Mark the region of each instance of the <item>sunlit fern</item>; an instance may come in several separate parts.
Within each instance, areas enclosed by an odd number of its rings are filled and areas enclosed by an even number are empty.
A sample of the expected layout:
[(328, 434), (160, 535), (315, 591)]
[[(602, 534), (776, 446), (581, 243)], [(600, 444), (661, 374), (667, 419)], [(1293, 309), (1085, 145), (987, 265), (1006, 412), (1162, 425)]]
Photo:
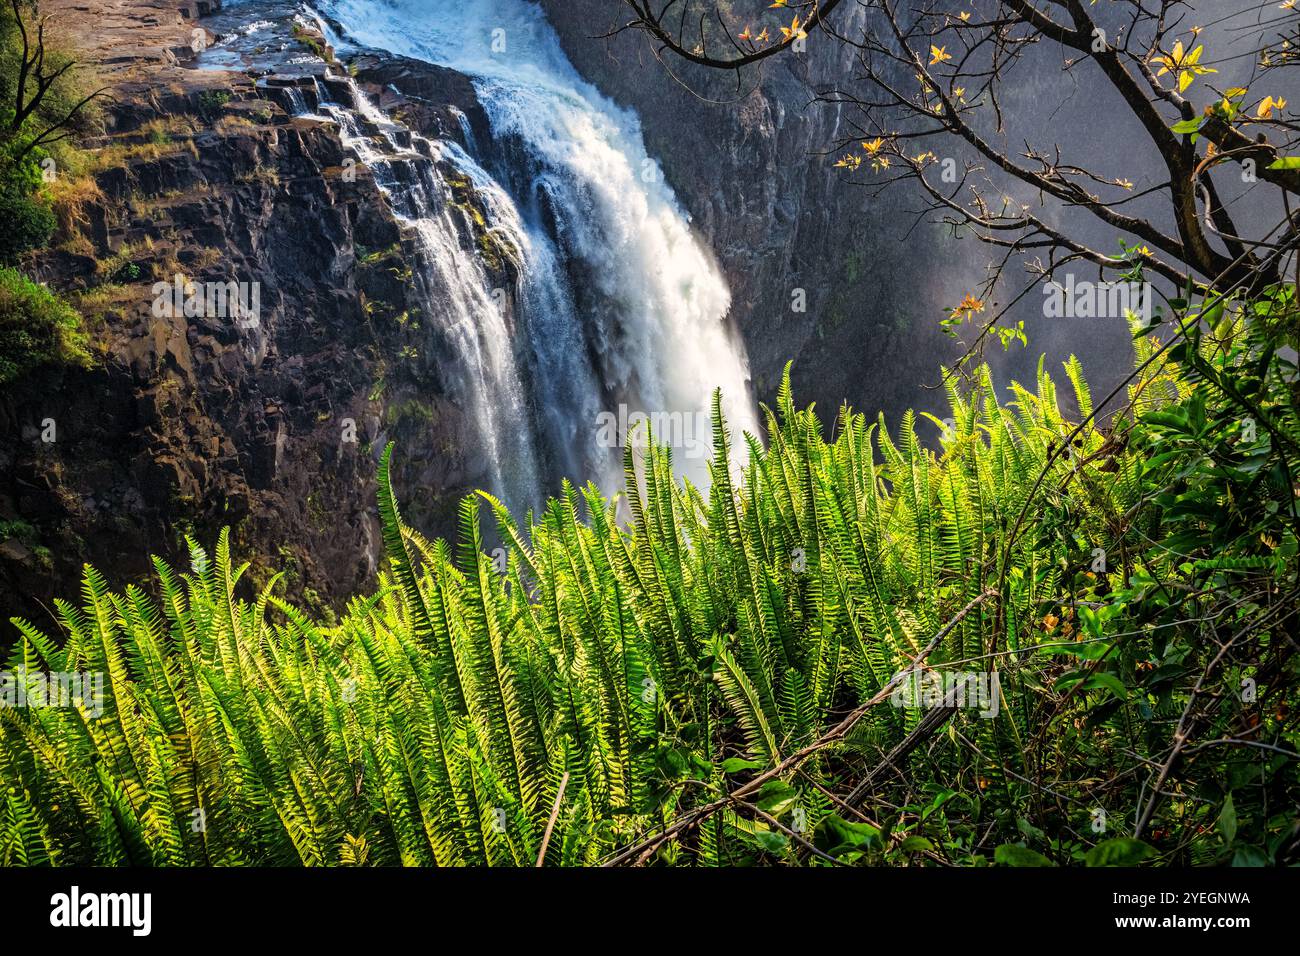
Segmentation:
[[(0, 709), (0, 863), (532, 865), (566, 772), (548, 863), (591, 864), (807, 744), (849, 707), (879, 690), (956, 610), (996, 585), (1008, 527), (1022, 510), (1065, 517), (1075, 535), (1019, 534), (999, 600), (968, 616), (930, 661), (987, 670), (997, 603), (1007, 629), (999, 653), (1031, 643), (1063, 569), (1135, 494), (1124, 453), (1094, 457), (1105, 436), (1084, 428), (1072, 454), (1046, 465), (1069, 431), (1048, 375), (1002, 404), (986, 369), (968, 391), (949, 390), (951, 427), (939, 446), (922, 442), (910, 413), (897, 431), (843, 409), (829, 443), (813, 410), (796, 411), (786, 375), (773, 410), (765, 409), (766, 449), (748, 435), (749, 464), (733, 484), (732, 445), (715, 396), (712, 483), (708, 496), (675, 481), (668, 450), (626, 451), (627, 487), (622, 504), (567, 484), (526, 528), (487, 493), (461, 503), (458, 546), (429, 541), (403, 523), (389, 479), (390, 447), (377, 474), (387, 567), (373, 595), (352, 600), (336, 625), (324, 626), (274, 595), (277, 581), (250, 595), (223, 534), (211, 556), (192, 541), (187, 573), (157, 561), (157, 599), (134, 586), (113, 594), (98, 571), (86, 570), (81, 604), (58, 603), (58, 639), (23, 621), (10, 664), (30, 671), (101, 671), (108, 683), (104, 715), (96, 721), (76, 709)], [(669, 852), (677, 862), (723, 863), (784, 855), (765, 823), (728, 810)], [(775, 811), (784, 818), (798, 805), (809, 829), (835, 808), (803, 775), (790, 777), (798, 796)], [(984, 744), (1012, 752), (1026, 716), (1014, 707), (976, 731)], [(852, 748), (842, 748), (804, 767), (830, 790), (855, 766)], [(918, 715), (884, 706), (872, 719), (877, 737), (897, 740)], [(483, 551), (483, 505), (510, 554), (504, 575)], [(1076, 500), (1058, 489), (1074, 467), (1106, 495)], [(1070, 367), (1078, 408), (1091, 407), (1082, 377)], [(1044, 468), (1050, 476), (1028, 500)]]

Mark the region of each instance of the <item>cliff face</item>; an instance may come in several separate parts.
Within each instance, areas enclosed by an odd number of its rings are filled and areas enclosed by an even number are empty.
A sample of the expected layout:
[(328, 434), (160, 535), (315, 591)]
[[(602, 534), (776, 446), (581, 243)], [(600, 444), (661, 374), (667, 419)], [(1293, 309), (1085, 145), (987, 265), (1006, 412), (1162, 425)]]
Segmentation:
[[(943, 266), (936, 234), (926, 223), (914, 229), (916, 212), (901, 190), (874, 197), (847, 182), (832, 166), (836, 143), (859, 136), (847, 123), (848, 113), (835, 105), (809, 102), (812, 89), (829, 89), (853, 72), (852, 49), (814, 33), (804, 54), (777, 57), (740, 79), (694, 68), (668, 56), (660, 64), (642, 35), (628, 31), (598, 40), (628, 19), (620, 5), (597, 0), (540, 0), (576, 68), (603, 92), (639, 113), (650, 153), (661, 159), (670, 182), (719, 257), (733, 292), (732, 312), (747, 342), (757, 394), (764, 400), (775, 390), (784, 363), (792, 358), (795, 393), (801, 402), (815, 401), (828, 416), (845, 400), (861, 411), (884, 410), (889, 418), (927, 397), (915, 385), (936, 380), (939, 364), (952, 354), (951, 344), (938, 330), (937, 318), (945, 303), (939, 284), (929, 280)], [(799, 298), (806, 296), (806, 312), (795, 311)]]
[[(391, 209), (371, 171), (351, 161), (337, 126), (308, 116), (322, 94), (346, 102), (347, 83), (325, 76), (329, 47), (286, 0), (252, 0), (222, 14), (215, 0), (45, 0), (53, 21), (114, 91), (99, 135), (85, 142), (85, 169), (66, 170), (57, 243), (27, 266), (85, 314), (98, 354), (91, 368), (43, 368), (0, 392), (0, 611), (36, 618), (54, 596), (74, 593), (82, 562), (94, 563), (117, 584), (147, 575), (150, 553), (183, 561), (186, 534), (208, 544), (228, 525), (254, 585), (283, 570), (289, 592), (334, 605), (371, 582), (381, 548), (374, 510), (375, 462), (387, 441), (398, 442), (396, 481), (410, 523), (433, 535), (452, 531), (456, 500), (487, 481), (490, 464), (448, 376), (449, 345), (411, 277), (422, 274), (419, 245)], [(638, 36), (597, 42), (607, 3), (545, 3), (574, 63), (607, 94), (639, 111), (649, 147), (725, 268), (760, 398), (770, 397), (786, 359), (794, 358), (797, 395), (830, 411), (846, 398), (859, 408), (896, 411), (916, 398), (896, 385), (932, 379), (944, 341), (930, 332), (938, 305), (915, 278), (932, 268), (928, 243), (897, 241), (912, 222), (840, 181), (820, 153), (844, 133), (835, 109), (806, 106), (808, 84), (848, 68), (838, 48), (826, 43), (773, 66), (757, 89), (736, 96), (711, 77), (696, 78), (720, 104), (688, 95), (647, 53)], [(453, 72), (387, 55), (362, 57), (350, 64), (356, 83), (404, 129), (444, 138), (488, 137), (487, 124), (468, 79)], [(492, 243), (474, 190), (444, 169), (443, 206), (458, 225), (462, 248), (514, 290), (517, 266)], [(225, 308), (167, 308), (178, 287), (258, 300), (255, 321)]]
[[(284, 570), (289, 591), (334, 604), (372, 581), (381, 547), (374, 509), (375, 460), (390, 438), (401, 446), (396, 480), (414, 524), (434, 533), (449, 530), (457, 497), (483, 482), (486, 466), (474, 449), (471, 425), (446, 394), (438, 338), (411, 297), (412, 245), (368, 170), (349, 161), (336, 125), (293, 116), (295, 100), (311, 93), (325, 66), (310, 51), (329, 53), (321, 37), (292, 24), (292, 4), (266, 3), (256, 13), (275, 18), (257, 43), (231, 49), (227, 69), (198, 69), (194, 30), (211, 42), (226, 23), (193, 17), (217, 5), (115, 0), (101, 6), (62, 0), (45, 5), (63, 32), (89, 38), (85, 55), (115, 89), (101, 136), (86, 142), (87, 167), (61, 211), (66, 224), (54, 247), (29, 264), (33, 272), (81, 308), (98, 351), (93, 367), (41, 369), (0, 392), (0, 604), (4, 616), (42, 617), (51, 597), (73, 595), (82, 562), (92, 562), (117, 583), (146, 575), (150, 553), (183, 559), (185, 533), (207, 544), (227, 525), (257, 584)], [(451, 125), (452, 107), (472, 118), (478, 109), (465, 78), (432, 67), (389, 62), (360, 64), (357, 81), (398, 110), (406, 106), (429, 131)], [(191, 313), (173, 307), (178, 281), (186, 292), (207, 290), (209, 307)], [(466, 248), (476, 247), (474, 196), (459, 196)], [(419, 89), (428, 105), (405, 104), (383, 86), (400, 79)], [(228, 307), (257, 297), (254, 317)], [(210, 308), (215, 288), (229, 294), (227, 307)], [(512, 288), (508, 261), (500, 261), (503, 288)]]

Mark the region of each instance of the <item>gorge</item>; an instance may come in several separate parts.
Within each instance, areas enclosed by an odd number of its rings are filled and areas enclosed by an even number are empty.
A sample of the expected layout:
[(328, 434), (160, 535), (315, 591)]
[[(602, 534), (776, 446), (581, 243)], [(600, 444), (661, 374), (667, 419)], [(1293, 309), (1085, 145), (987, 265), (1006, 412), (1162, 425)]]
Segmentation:
[[(244, 881), (213, 905), (263, 924), (334, 935), (349, 911), (401, 913), (401, 895), (345, 893), (322, 920), (316, 882), (296, 901), (287, 867), (800, 867), (971, 870), (976, 904), (1018, 899), (1049, 928), (1072, 889), (1034, 875), (1026, 887), (997, 881), (1004, 868), (1152, 866), (1280, 869), (1300, 862), (1300, 562), (1300, 112), (1300, 10), (1172, 0), (777, 0), (0, 0), (0, 873), (11, 867), (184, 867), (212, 888), (212, 867), (276, 867), (269, 894)], [(193, 937), (191, 895), (168, 873), (153, 932)], [(23, 871), (8, 899), (17, 925), (59, 899)], [(910, 881), (868, 892), (893, 914), (934, 902)]]
[[(49, 11), (115, 96), (85, 150), (87, 169), (64, 171), (59, 241), (32, 263), (39, 279), (69, 294), (94, 328), (91, 367), (46, 367), (0, 396), (0, 598), (12, 612), (33, 616), (89, 561), (133, 579), (149, 573), (148, 554), (177, 555), (187, 533), (205, 539), (227, 525), (260, 569), (285, 559), (289, 589), (330, 605), (356, 592), (374, 573), (380, 553), (372, 477), (384, 443), (398, 442), (395, 480), (413, 523), (433, 535), (454, 530), (456, 501), (480, 487), (522, 512), (556, 493), (562, 478), (615, 490), (623, 465), (601, 421), (627, 422), (642, 413), (695, 424), (720, 386), (731, 427), (758, 435), (755, 402), (771, 400), (788, 359), (796, 393), (829, 415), (843, 402), (896, 419), (909, 407), (938, 409), (939, 365), (959, 353), (937, 324), (984, 268), (916, 216), (904, 192), (870, 196), (842, 182), (825, 154), (849, 121), (842, 109), (808, 102), (809, 92), (853, 67), (838, 44), (814, 43), (743, 89), (662, 68), (630, 34), (593, 39), (617, 22), (598, 0), (456, 4), (385, 0), (179, 2), (175, 0), (50, 0)], [(1077, 349), (1100, 386), (1121, 373), (1132, 349), (1121, 321), (1082, 333), (1047, 327), (1001, 373), (1031, 382), (1039, 350), (1058, 360)], [(150, 287), (184, 276), (198, 283), (258, 283), (262, 320), (248, 329), (221, 317), (153, 316)], [(678, 473), (705, 487), (707, 435), (693, 434), (674, 459)], [(45, 421), (59, 423), (57, 442), (43, 441)]]
[[(759, 435), (744, 343), (733, 324), (726, 281), (643, 143), (636, 115), (608, 101), (573, 70), (539, 7), (519, 1), (475, 5), (476, 23), (440, 33), (438, 5), (303, 4), (258, 0), (188, 8), (142, 0), (117, 3), (107, 17), (121, 101), (106, 111), (107, 136), (89, 147), (121, 161), (83, 177), (89, 200), (72, 211), (62, 243), (37, 264), (43, 277), (96, 308), (101, 367), (53, 370), (7, 396), (6, 520), (21, 532), (6, 541), (3, 579), (7, 607), (32, 615), (74, 568), (56, 556), (68, 551), (139, 574), (143, 553), (173, 554), (183, 535), (227, 525), (253, 551), (282, 558), (285, 523), (304, 556), (291, 556), (290, 586), (326, 603), (352, 592), (375, 569), (377, 538), (370, 483), (379, 448), (398, 440), (413, 517), (433, 534), (452, 530), (450, 504), (474, 487), (491, 491), (519, 512), (541, 505), (567, 479), (612, 493), (622, 483), (622, 440), (601, 426), (602, 415), (702, 423), (718, 386), (732, 427)], [(252, 284), (262, 307), (254, 322), (152, 308), (152, 286)], [(707, 491), (707, 426), (677, 456), (677, 472)], [(32, 423), (64, 421), (59, 442), (41, 442)], [(99, 393), (93, 420), (75, 407), (85, 393)], [(167, 25), (167, 47), (150, 49), (159, 20)], [(62, 10), (72, 19), (88, 9), (70, 2)]]

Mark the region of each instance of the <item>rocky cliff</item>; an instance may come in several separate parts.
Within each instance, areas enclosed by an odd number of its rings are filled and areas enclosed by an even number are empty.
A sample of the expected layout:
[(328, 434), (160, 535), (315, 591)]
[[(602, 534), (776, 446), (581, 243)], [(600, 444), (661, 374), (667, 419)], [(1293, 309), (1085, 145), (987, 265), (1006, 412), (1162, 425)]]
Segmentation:
[[(660, 62), (641, 33), (615, 31), (628, 19), (622, 5), (601, 0), (541, 0), (573, 63), (597, 88), (639, 113), (650, 153), (662, 159), (667, 177), (724, 266), (733, 294), (733, 315), (745, 337), (758, 395), (770, 399), (786, 361), (794, 359), (794, 391), (801, 401), (815, 401), (828, 416), (845, 400), (861, 411), (885, 410), (891, 420), (905, 408), (930, 401), (918, 383), (936, 381), (939, 364), (952, 354), (951, 342), (937, 331), (946, 295), (933, 277), (943, 269), (945, 252), (932, 225), (917, 222), (916, 204), (900, 191), (873, 197), (832, 169), (836, 143), (857, 136), (840, 106), (811, 102), (814, 90), (829, 90), (853, 72), (852, 49), (815, 32), (803, 54), (782, 55), (739, 77), (695, 69), (668, 56)], [(806, 311), (795, 311), (800, 299), (806, 299)]]
[[(223, 12), (217, 0), (45, 0), (55, 23), (115, 92), (78, 168), (59, 171), (61, 234), (28, 268), (79, 307), (95, 340), (96, 360), (89, 368), (45, 368), (0, 392), (0, 610), (37, 618), (54, 595), (72, 593), (83, 561), (93, 563), (118, 583), (147, 575), (149, 554), (182, 560), (186, 534), (206, 543), (228, 525), (254, 585), (283, 570), (289, 592), (333, 606), (370, 582), (380, 553), (373, 485), (377, 456), (390, 439), (399, 445), (397, 481), (409, 521), (431, 534), (449, 532), (459, 496), (486, 484), (490, 464), (448, 376), (450, 346), (427, 311), (438, 290), (419, 290), (420, 250), (369, 170), (353, 161), (336, 125), (315, 114), (323, 97), (346, 103), (353, 80), (386, 112), (384, 127), (361, 130), (367, 139), (488, 139), (487, 123), (468, 79), (454, 72), (388, 55), (366, 55), (338, 65), (327, 41), (289, 0), (250, 0)], [(612, 4), (578, 0), (545, 4), (574, 64), (606, 94), (639, 112), (648, 146), (725, 269), (759, 397), (770, 398), (786, 360), (794, 358), (796, 394), (830, 414), (843, 401), (893, 414), (926, 398), (914, 385), (931, 380), (949, 345), (934, 328), (943, 297), (926, 278), (941, 268), (936, 245), (895, 197), (871, 199), (836, 176), (825, 153), (846, 132), (840, 111), (808, 102), (808, 91), (850, 67), (840, 47), (814, 41), (804, 55), (782, 58), (739, 92), (713, 76), (670, 76), (634, 35), (592, 40), (609, 25)], [(517, 266), (486, 230), (480, 196), (449, 168), (439, 175), (439, 201), (458, 224), (463, 249), (513, 290)], [(182, 304), (190, 290), (257, 302), (256, 316)], [(398, 175), (422, 175), (404, 159), (393, 164)]]
[[(485, 467), (463, 414), (447, 394), (440, 340), (411, 294), (412, 244), (367, 170), (348, 159), (336, 125), (296, 114), (317, 88), (332, 54), (323, 38), (293, 16), (293, 4), (268, 2), (223, 18), (217, 2), (48, 0), (45, 11), (114, 90), (98, 135), (83, 142), (84, 168), (61, 171), (58, 244), (29, 263), (30, 270), (81, 309), (96, 344), (91, 368), (44, 368), (0, 392), (0, 614), (41, 617), (52, 596), (74, 593), (82, 561), (95, 564), (118, 583), (148, 574), (148, 555), (183, 558), (185, 534), (208, 544), (228, 525), (254, 585), (283, 570), (289, 592), (333, 606), (371, 582), (381, 548), (374, 507), (375, 460), (390, 438), (401, 445), (397, 482), (413, 522), (433, 533), (448, 531), (457, 497), (483, 482)], [(460, 116), (477, 116), (472, 87), (456, 73), (390, 59), (355, 63), (356, 82), (418, 129), (453, 137), (461, 135)], [(482, 217), (472, 193), (449, 190), (443, 201), (454, 205), (467, 249), (483, 249)], [(187, 311), (180, 300), (207, 291), (207, 307)], [(496, 257), (504, 288), (512, 287), (508, 258)], [(418, 103), (393, 92), (396, 83), (419, 93)], [(256, 314), (231, 308), (256, 296)], [(229, 296), (211, 309), (213, 290)]]

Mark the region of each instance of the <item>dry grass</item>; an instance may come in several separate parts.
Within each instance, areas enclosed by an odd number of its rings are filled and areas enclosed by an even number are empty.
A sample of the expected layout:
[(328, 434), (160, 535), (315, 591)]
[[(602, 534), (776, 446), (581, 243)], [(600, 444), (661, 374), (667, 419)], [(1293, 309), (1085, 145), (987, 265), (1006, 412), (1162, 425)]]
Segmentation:
[(204, 183), (199, 183), (185, 189), (168, 190), (152, 196), (134, 195), (127, 200), (132, 217), (157, 220), (167, 208), (178, 202), (196, 200), (211, 195), (214, 191), (211, 185)]
[(152, 161), (168, 155), (175, 155), (185, 151), (197, 157), (197, 149), (191, 137), (193, 128), (189, 121), (182, 117), (169, 117), (152, 121), (135, 133), (124, 136), (99, 149), (82, 151), (81, 158), (85, 165), (76, 171), (92, 175), (111, 169), (143, 161)]
[(217, 121), (214, 128), (218, 133), (224, 136), (232, 135), (259, 128), (258, 124), (246, 116), (238, 114), (227, 114)]
[(112, 280), (126, 266), (133, 264), (139, 267), (139, 274), (135, 281), (143, 281), (153, 277), (155, 266), (153, 260), (155, 245), (152, 239), (146, 237), (143, 241), (124, 243), (115, 254), (96, 262), (96, 275)]
[(88, 209), (105, 201), (104, 195), (94, 178), (88, 175), (73, 176), (64, 175), (45, 185), (45, 193), (56, 217), (61, 235), (71, 239), (81, 231), (81, 227), (89, 223)]
[(214, 268), (222, 263), (225, 259), (225, 254), (221, 249), (206, 247), (200, 250), (197, 257), (190, 267), (196, 274)]
[(95, 258), (97, 250), (88, 237), (79, 232), (74, 234), (69, 238), (55, 247), (59, 251), (65, 252), (72, 255), (91, 258)]
[(103, 284), (79, 293), (70, 294), (68, 298), (71, 304), (82, 316), (84, 329), (92, 336), (92, 347), (102, 353), (108, 349), (108, 339), (105, 334), (111, 323), (135, 309), (141, 301), (142, 287), (116, 284)]
[(274, 186), (278, 186), (281, 180), (277, 169), (259, 163), (255, 168), (238, 176), (236, 181), (243, 183), (261, 182)]

